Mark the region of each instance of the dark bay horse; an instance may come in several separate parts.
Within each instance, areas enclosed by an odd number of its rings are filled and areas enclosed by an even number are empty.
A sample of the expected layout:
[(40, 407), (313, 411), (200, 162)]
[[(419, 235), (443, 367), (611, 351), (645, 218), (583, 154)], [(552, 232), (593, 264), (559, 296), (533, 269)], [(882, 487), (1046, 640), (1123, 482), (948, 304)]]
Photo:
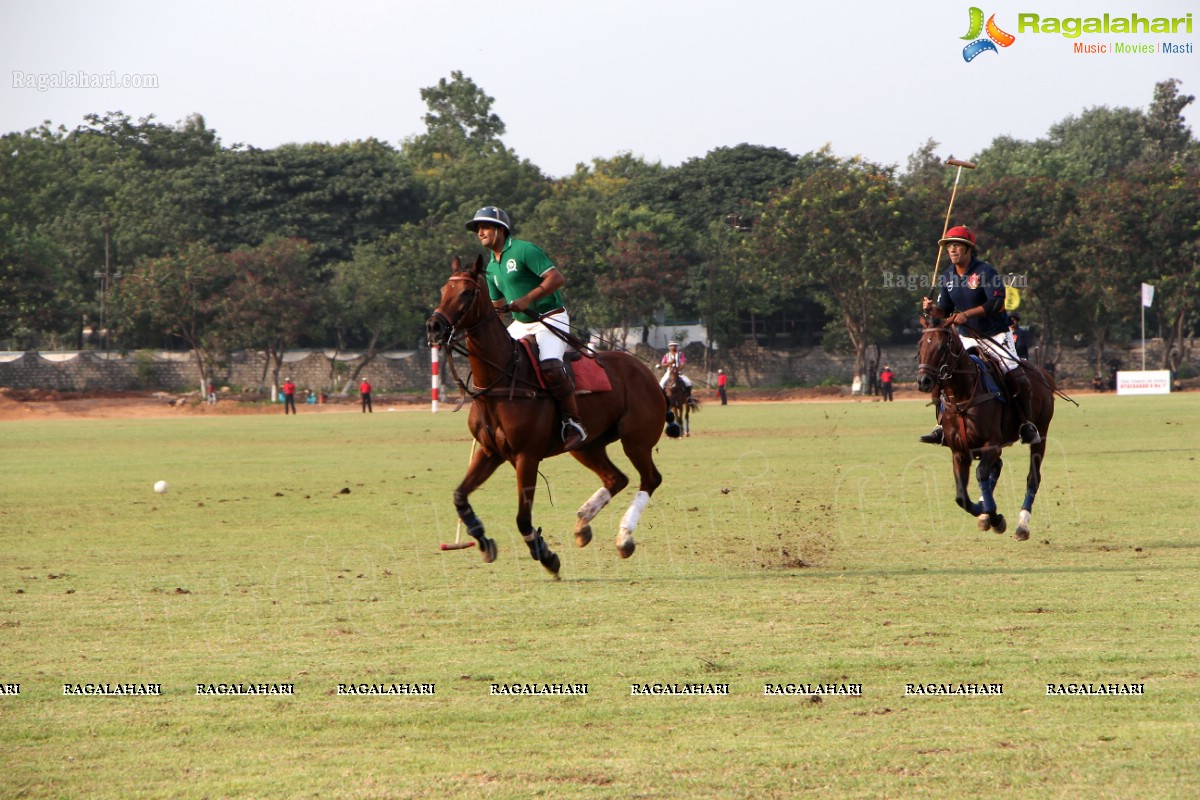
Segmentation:
[[(951, 325), (926, 325), (918, 344), (918, 390), (933, 393), (935, 403), (942, 401), (941, 421), (945, 444), (952, 449), (957, 505), (977, 517), (980, 530), (1004, 533), (1007, 527), (1006, 519), (997, 510), (993, 492), (1002, 470), (1002, 449), (1018, 440), (1020, 420), (1012, 400), (1001, 402), (998, 392), (991, 391), (980, 366), (965, 349), (963, 341)], [(1032, 414), (1043, 441), (1030, 446), (1030, 465), (1026, 482), (1026, 493), (1019, 515), (1015, 539), (1028, 540), (1032, 506), (1039, 488), (1048, 428), (1054, 412), (1055, 385), (1050, 375), (1028, 362), (1022, 361), (1033, 391)], [(981, 494), (981, 503), (971, 502), (968, 492), (969, 470), (973, 458), (979, 460), (976, 475)]]
[[(471, 536), (478, 542), (485, 563), (495, 561), (498, 548), (469, 504), (469, 498), (506, 460), (516, 469), (518, 497), (517, 527), (535, 560), (557, 577), (561, 563), (532, 522), (532, 510), (540, 461), (564, 453), (557, 404), (541, 386), (526, 348), (511, 337), (489, 297), (482, 258), (466, 267), (455, 257), (451, 276), (442, 289), (439, 304), (426, 323), (429, 343), (449, 353), (466, 354), (471, 370), (467, 391), (474, 397), (467, 424), (478, 444), (464, 478), (453, 494), (457, 514)], [(650, 498), (663, 479), (653, 460), (653, 450), (662, 433), (667, 402), (650, 368), (625, 352), (600, 352), (595, 357), (611, 382), (611, 391), (579, 395), (578, 405), (588, 438), (569, 454), (599, 477), (603, 485), (578, 509), (575, 535), (577, 546), (584, 547), (592, 540), (591, 521), (630, 481), (613, 463), (606, 452), (607, 446), (618, 441), (639, 475), (638, 492), (622, 518), (616, 543), (619, 555), (627, 559), (635, 550), (633, 533)]]
[(668, 407), (674, 417), (674, 421), (681, 424), (682, 436), (690, 436), (690, 411), (700, 411), (700, 401), (689, 394), (686, 384), (680, 378), (677, 366), (671, 365), (668, 369), (668, 378), (664, 390), (666, 395)]

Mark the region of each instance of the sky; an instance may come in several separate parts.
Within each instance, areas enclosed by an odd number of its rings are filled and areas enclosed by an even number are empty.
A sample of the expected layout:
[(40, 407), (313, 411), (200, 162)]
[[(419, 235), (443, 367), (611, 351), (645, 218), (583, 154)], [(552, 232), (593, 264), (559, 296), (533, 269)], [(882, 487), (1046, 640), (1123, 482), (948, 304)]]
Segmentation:
[[(1013, 41), (964, 60), (964, 46), (988, 38), (986, 32), (970, 40), (972, 0), (923, 2), (764, 0), (511, 0), (495, 4), (443, 0), (234, 2), (0, 0), (0, 133), (25, 131), (46, 122), (74, 129), (87, 114), (116, 111), (173, 124), (200, 113), (227, 148), (239, 144), (268, 149), (287, 143), (342, 142), (373, 138), (396, 145), (424, 131), (422, 90), (460, 70), (494, 100), (493, 110), (505, 124), (504, 144), (554, 178), (573, 173), (577, 164), (627, 153), (670, 166), (743, 143), (781, 148), (799, 156), (828, 145), (834, 154), (901, 166), (931, 138), (940, 157), (971, 158), (1002, 135), (1028, 141), (1045, 137), (1051, 125), (1094, 107), (1147, 108), (1158, 81), (1180, 78), (1182, 93), (1200, 95), (1200, 4), (1178, 0), (973, 0)], [(1112, 18), (1193, 18), (1174, 33), (1088, 33), (1068, 39), (1046, 21), (1105, 16)], [(1162, 47), (1164, 41), (1193, 52), (1113, 53), (1113, 45)], [(149, 84), (139, 88), (62, 86), (112, 80)], [(1200, 103), (1184, 111), (1194, 136), (1200, 137)], [(1038, 30), (1020, 30), (1018, 15), (1037, 15)], [(1076, 44), (1109, 47), (1107, 53), (1075, 53)]]

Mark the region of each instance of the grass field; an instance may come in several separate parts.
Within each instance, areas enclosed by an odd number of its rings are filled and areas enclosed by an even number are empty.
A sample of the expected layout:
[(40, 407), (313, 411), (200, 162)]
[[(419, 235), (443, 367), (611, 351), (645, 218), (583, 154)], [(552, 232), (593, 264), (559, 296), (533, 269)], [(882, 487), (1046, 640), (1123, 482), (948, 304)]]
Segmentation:
[[(468, 460), (465, 414), (420, 412), (0, 423), (0, 685), (19, 684), (19, 694), (0, 695), (0, 798), (222, 798), (593, 797), (597, 798), (940, 797), (1193, 798), (1200, 783), (1200, 537), (1196, 526), (1200, 394), (1159, 397), (1087, 396), (1057, 409), (1030, 541), (976, 531), (974, 519), (955, 507), (948, 451), (917, 444), (932, 415), (921, 402), (711, 405), (693, 419), (691, 440), (661, 442), (657, 459), (666, 479), (642, 518), (635, 557), (622, 562), (612, 545), (628, 496), (621, 496), (594, 523), (597, 539), (582, 551), (572, 543), (574, 512), (599, 484), (570, 458), (545, 462), (534, 518), (564, 562), (559, 583), (530, 559), (514, 528), (515, 480), (506, 468), (472, 498), (500, 548), (499, 561), (485, 566), (476, 550), (441, 553), (436, 545), (456, 535), (450, 495)], [(996, 497), (1013, 522), (1024, 489), (1025, 449), (1010, 448)], [(161, 684), (161, 696), (64, 696), (64, 684)], [(588, 684), (583, 696), (494, 696), (492, 684)], [(196, 685), (293, 683), (294, 695), (199, 696)], [(764, 684), (861, 684), (861, 695), (764, 695)], [(345, 696), (338, 684), (434, 684), (434, 695)], [(1144, 695), (1047, 696), (1047, 684), (1143, 685)], [(1000, 695), (906, 694), (907, 684), (1003, 684)], [(728, 695), (632, 695), (634, 684), (728, 685)], [(172, 484), (165, 496), (150, 490), (159, 478)]]

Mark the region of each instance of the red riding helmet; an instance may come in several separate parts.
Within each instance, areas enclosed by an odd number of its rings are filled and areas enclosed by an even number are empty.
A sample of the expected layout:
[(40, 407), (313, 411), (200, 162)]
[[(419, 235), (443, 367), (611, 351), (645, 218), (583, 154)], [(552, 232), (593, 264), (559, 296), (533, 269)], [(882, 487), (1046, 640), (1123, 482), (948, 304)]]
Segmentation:
[(967, 226), (956, 226), (949, 229), (941, 240), (939, 240), (939, 245), (944, 246), (950, 243), (955, 242), (966, 244), (974, 248), (976, 247), (976, 236)]

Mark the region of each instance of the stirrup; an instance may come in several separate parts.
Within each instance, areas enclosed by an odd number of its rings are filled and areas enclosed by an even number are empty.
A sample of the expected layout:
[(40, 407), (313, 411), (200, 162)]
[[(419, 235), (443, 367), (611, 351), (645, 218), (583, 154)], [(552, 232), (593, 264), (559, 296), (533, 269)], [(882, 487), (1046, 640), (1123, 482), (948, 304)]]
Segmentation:
[(581, 423), (577, 420), (569, 419), (565, 419), (562, 424), (562, 437), (564, 444), (564, 450), (572, 450), (583, 444), (587, 438), (587, 434)]
[(1043, 440), (1036, 426), (1031, 422), (1024, 422), (1019, 429), (1020, 440), (1022, 444), (1031, 445), (1039, 443)]
[(944, 438), (944, 432), (941, 426), (937, 426), (930, 433), (919, 437), (919, 442), (937, 445), (943, 444)]

